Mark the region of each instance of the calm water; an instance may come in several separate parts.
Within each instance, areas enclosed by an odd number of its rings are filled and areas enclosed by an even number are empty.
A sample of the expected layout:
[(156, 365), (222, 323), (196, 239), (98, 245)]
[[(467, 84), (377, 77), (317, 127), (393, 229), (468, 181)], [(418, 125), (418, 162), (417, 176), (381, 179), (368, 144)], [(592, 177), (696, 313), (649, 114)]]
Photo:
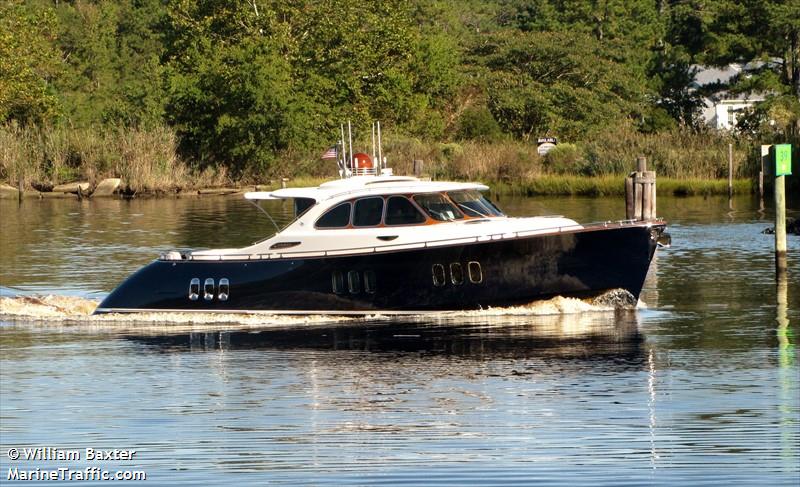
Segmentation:
[[(761, 234), (773, 215), (748, 198), (734, 200), (732, 210), (724, 198), (659, 198), (659, 213), (669, 220), (674, 246), (657, 254), (643, 297), (648, 309), (539, 316), (473, 314), (288, 326), (245, 331), (171, 332), (169, 328), (104, 328), (0, 320), (0, 482), (6, 483), (9, 468), (50, 470), (62, 467), (145, 471), (147, 484), (456, 485), (796, 485), (800, 482), (800, 377), (797, 342), (800, 337), (800, 237), (789, 236), (788, 308), (776, 306), (771, 236)], [(27, 200), (22, 207), (0, 200), (0, 285), (17, 290), (100, 297), (130, 273), (162, 251), (177, 248), (244, 245), (270, 232), (272, 224), (236, 197), (201, 199), (75, 202)], [(504, 198), (499, 202), (510, 214), (557, 213), (585, 221), (619, 219), (624, 212), (618, 199)], [(10, 461), (8, 449), (40, 446), (81, 450), (81, 460)], [(133, 460), (86, 461), (84, 448), (137, 450)]]

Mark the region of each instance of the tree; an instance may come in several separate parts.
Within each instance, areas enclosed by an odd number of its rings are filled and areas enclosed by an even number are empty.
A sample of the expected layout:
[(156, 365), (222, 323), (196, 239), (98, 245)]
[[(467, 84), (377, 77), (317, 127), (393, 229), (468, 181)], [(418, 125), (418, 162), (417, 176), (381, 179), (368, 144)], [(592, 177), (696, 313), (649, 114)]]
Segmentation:
[(273, 13), (238, 2), (182, 2), (174, 3), (170, 14), (171, 30), (169, 58), (169, 90), (168, 118), (181, 136), (181, 149), (203, 166), (222, 164), (241, 174), (245, 169), (267, 170), (278, 152), (316, 140), (306, 98), (294, 89), (291, 63), (285, 54), (287, 45), (280, 33), (279, 25)]
[(60, 107), (52, 83), (53, 78), (59, 74), (59, 52), (54, 42), (56, 21), (53, 11), (49, 8), (37, 9), (20, 0), (14, 0), (0, 3), (0, 123), (14, 120), (23, 124), (40, 124), (53, 122), (60, 115)]
[(510, 36), (497, 36), (492, 55), (487, 57), (487, 67), (491, 70), (492, 81), (489, 88), (489, 106), (494, 116), (506, 131), (526, 140), (535, 135), (556, 135), (573, 140), (615, 123), (619, 123), (629, 118), (637, 118), (644, 105), (644, 83), (623, 64), (613, 60), (613, 51), (586, 35), (559, 33), (527, 33)]
[(63, 54), (64, 71), (56, 83), (69, 122), (76, 127), (109, 124), (128, 126), (154, 126), (163, 120), (164, 101), (162, 56), (164, 51), (161, 32), (166, 12), (160, 0), (128, 0), (117, 2), (79, 0), (73, 3), (60, 3), (56, 9), (60, 29), (58, 41)]

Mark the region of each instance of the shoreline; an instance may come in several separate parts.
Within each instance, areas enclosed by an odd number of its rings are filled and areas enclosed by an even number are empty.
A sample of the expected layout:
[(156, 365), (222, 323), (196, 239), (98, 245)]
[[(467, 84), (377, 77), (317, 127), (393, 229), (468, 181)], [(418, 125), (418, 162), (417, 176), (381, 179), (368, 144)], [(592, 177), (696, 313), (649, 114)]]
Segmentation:
[[(493, 193), (502, 195), (539, 196), (624, 196), (624, 175), (599, 176), (544, 175), (543, 176), (511, 182), (486, 180), (482, 182), (488, 185)], [(18, 189), (6, 183), (0, 183), (0, 199), (71, 199), (76, 200), (103, 197), (128, 199), (147, 198), (173, 198), (241, 195), (249, 191), (272, 191), (282, 187), (281, 183), (273, 182), (262, 184), (232, 185), (223, 187), (193, 188), (177, 188), (171, 191), (163, 190), (147, 190), (132, 192), (117, 191), (99, 196), (93, 195), (91, 191), (84, 191), (80, 189), (57, 191), (39, 191), (35, 189), (24, 189), (21, 198)], [(657, 194), (664, 196), (707, 196), (728, 194), (728, 179), (702, 179), (692, 178), (682, 179), (662, 177), (657, 179)], [(750, 179), (733, 179), (733, 195), (752, 194), (758, 192), (757, 183)], [(285, 187), (316, 186), (333, 178), (299, 177), (285, 181)]]

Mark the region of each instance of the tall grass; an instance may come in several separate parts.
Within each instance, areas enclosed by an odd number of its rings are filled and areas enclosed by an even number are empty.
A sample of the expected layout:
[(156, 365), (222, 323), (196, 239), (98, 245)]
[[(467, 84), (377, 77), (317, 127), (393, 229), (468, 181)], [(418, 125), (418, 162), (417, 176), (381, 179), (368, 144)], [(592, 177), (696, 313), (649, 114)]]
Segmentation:
[(177, 156), (177, 138), (171, 128), (159, 127), (149, 130), (131, 129), (108, 129), (100, 132), (88, 129), (22, 127), (12, 124), (0, 127), (0, 178), (16, 185), (20, 180), (25, 187), (47, 188), (65, 182), (84, 180), (94, 184), (107, 177), (120, 177), (126, 189), (133, 192), (161, 192), (198, 187), (224, 184), (228, 179), (226, 169), (195, 171)]
[[(624, 196), (624, 177), (614, 175), (594, 176), (545, 175), (537, 178), (510, 183), (504, 182), (490, 183), (495, 191), (504, 194), (514, 194), (530, 196), (539, 195), (571, 195), (594, 196)], [(663, 178), (659, 177), (657, 181), (657, 194), (662, 195), (674, 195), (683, 196), (728, 194), (728, 184), (727, 179), (685, 179)], [(733, 184), (733, 193), (738, 194), (748, 194), (754, 191), (754, 181), (747, 179), (734, 179)]]
[[(478, 180), (494, 184), (507, 191), (528, 194), (563, 194), (612, 195), (622, 194), (622, 177), (635, 169), (637, 156), (646, 155), (649, 169), (657, 171), (659, 191), (670, 194), (706, 194), (727, 192), (728, 144), (733, 144), (734, 177), (743, 180), (736, 183), (735, 192), (747, 192), (751, 188), (747, 178), (755, 178), (760, 164), (756, 143), (717, 132), (699, 133), (681, 130), (652, 134), (642, 134), (629, 127), (618, 127), (592, 140), (574, 142), (564, 141), (550, 154), (540, 158), (535, 144), (509, 140), (498, 142), (434, 142), (390, 134), (384, 138), (384, 152), (396, 174), (411, 174), (414, 160), (424, 160), (424, 175), (437, 179)], [(165, 192), (231, 184), (230, 177), (223, 165), (199, 170), (178, 156), (176, 132), (166, 126), (149, 129), (115, 129), (25, 128), (13, 124), (0, 127), (0, 179), (15, 185), (20, 179), (26, 187), (43, 187), (82, 179), (94, 183), (106, 177), (120, 177), (130, 192)], [(236, 179), (238, 184), (262, 184), (271, 180), (278, 187), (280, 177), (293, 178), (292, 185), (317, 182), (338, 176), (335, 162), (318, 160), (321, 150), (295, 151), (277, 154), (276, 164), (265, 173), (252, 170)], [(368, 147), (366, 140), (355, 149)]]

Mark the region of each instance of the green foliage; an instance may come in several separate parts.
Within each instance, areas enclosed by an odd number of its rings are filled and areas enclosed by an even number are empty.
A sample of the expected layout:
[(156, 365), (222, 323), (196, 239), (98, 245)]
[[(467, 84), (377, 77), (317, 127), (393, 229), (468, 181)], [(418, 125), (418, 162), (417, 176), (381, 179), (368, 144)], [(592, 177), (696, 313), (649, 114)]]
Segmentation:
[(0, 124), (13, 119), (23, 124), (40, 124), (52, 122), (59, 115), (60, 107), (50, 82), (59, 73), (58, 52), (53, 40), (56, 23), (53, 11), (48, 8), (35, 9), (21, 0), (10, 0), (0, 3)]
[[(316, 155), (338, 139), (339, 123), (351, 118), (361, 130), (373, 120), (381, 120), (386, 132), (420, 143), (437, 164), (453, 166), (453, 175), (494, 174), (539, 165), (538, 156), (519, 148), (536, 136), (553, 135), (576, 146), (580, 154), (575, 165), (583, 174), (605, 174), (620, 171), (632, 150), (665, 150), (662, 160), (674, 161), (673, 152), (683, 150), (677, 137), (707, 140), (698, 114), (704, 97), (717, 92), (766, 94), (766, 100), (740, 118), (741, 138), (797, 138), (800, 125), (800, 2), (787, 0), (483, 0), (390, 0), (372, 3), (361, 0), (91, 0), (7, 0), (0, 4), (0, 124), (67, 127), (105, 132), (118, 130), (149, 131), (167, 124), (177, 133), (180, 152), (196, 168), (217, 174), (276, 176), (294, 170), (279, 162), (290, 159), (310, 174), (321, 173)], [(748, 66), (748, 72), (728, 83), (700, 90), (693, 84), (697, 65), (723, 66), (733, 62)], [(599, 138), (617, 129), (637, 149), (620, 147), (610, 160)], [(479, 152), (481, 171), (475, 171), (465, 161), (471, 154), (444, 154), (452, 139)], [(493, 173), (488, 166), (501, 164), (477, 146), (501, 142), (509, 145), (503, 156), (507, 164)], [(717, 174), (704, 166), (697, 173)], [(682, 166), (670, 161), (669, 171)]]
[(533, 136), (555, 135), (570, 140), (576, 140), (604, 127), (622, 122), (630, 116), (635, 116), (642, 110), (644, 101), (644, 86), (627, 66), (614, 60), (614, 51), (587, 35), (548, 32), (544, 33), (523, 33), (512, 36), (502, 35), (494, 38), (487, 64), (493, 73), (489, 91), (489, 106), (494, 116), (505, 130), (524, 140), (529, 140)]
[(458, 138), (462, 140), (474, 140), (486, 142), (494, 142), (499, 141), (502, 137), (502, 130), (492, 114), (487, 107), (481, 106), (476, 107), (469, 107), (465, 109), (459, 118), (458, 129)]
[(160, 0), (127, 0), (119, 2), (103, 1), (92, 2), (79, 0), (73, 3), (58, 3), (56, 9), (60, 27), (59, 41), (64, 67), (63, 75), (54, 82), (64, 105), (68, 121), (72, 126), (83, 127), (102, 124), (151, 127), (162, 123), (164, 112), (163, 67), (161, 59), (164, 49), (161, 31), (166, 11)]
[(552, 148), (544, 157), (545, 166), (549, 172), (560, 174), (575, 174), (581, 172), (582, 160), (582, 154), (577, 145), (568, 143), (561, 143)]

